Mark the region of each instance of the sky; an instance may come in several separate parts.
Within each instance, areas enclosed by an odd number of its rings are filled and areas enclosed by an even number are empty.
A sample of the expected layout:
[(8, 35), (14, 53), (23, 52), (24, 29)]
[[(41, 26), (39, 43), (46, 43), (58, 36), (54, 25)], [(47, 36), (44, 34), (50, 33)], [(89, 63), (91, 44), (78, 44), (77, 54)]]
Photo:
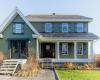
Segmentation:
[[(18, 7), (24, 15), (33, 14), (50, 14), (54, 13), (59, 14), (77, 14), (93, 18), (93, 22), (89, 23), (89, 32), (91, 32), (99, 36), (100, 38), (100, 21), (99, 23), (100, 19), (100, 0), (0, 0), (0, 24), (2, 24), (2, 23), (9, 14), (13, 11), (15, 7)], [(96, 54), (100, 54), (100, 40), (96, 41), (95, 40), (94, 49), (94, 50)]]

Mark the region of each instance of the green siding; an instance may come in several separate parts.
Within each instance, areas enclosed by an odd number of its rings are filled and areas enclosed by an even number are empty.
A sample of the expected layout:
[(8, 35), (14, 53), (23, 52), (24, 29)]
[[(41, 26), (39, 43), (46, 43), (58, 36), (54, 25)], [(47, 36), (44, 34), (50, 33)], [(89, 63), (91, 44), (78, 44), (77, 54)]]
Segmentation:
[[(20, 40), (23, 39), (29, 39), (31, 44), (29, 47), (30, 48), (34, 48), (35, 50), (36, 46), (36, 39), (34, 39), (32, 38), (32, 34), (34, 34), (34, 33), (22, 19), (18, 14), (13, 21), (12, 20), (11, 25), (10, 23), (8, 27), (7, 25), (7, 28), (3, 31), (2, 35), (3, 33), (4, 37), (3, 39), (0, 39), (0, 51), (2, 51), (6, 54), (8, 55), (9, 54), (9, 50), (8, 46), (9, 42), (9, 39), (17, 39), (15, 40), (20, 39)], [(12, 30), (13, 22), (23, 22), (24, 24), (24, 34), (13, 34)]]
[[(45, 32), (45, 23), (47, 22), (31, 22), (31, 23), (35, 28), (38, 32)], [(52, 28), (53, 31), (51, 32), (61, 32), (61, 28), (62, 24), (63, 23), (65, 22), (49, 22), (53, 24), (53, 30)], [(77, 22), (67, 22), (69, 25), (69, 30), (67, 31), (72, 32), (76, 32), (77, 30), (77, 25), (76, 27), (77, 23)], [(88, 32), (88, 23), (87, 22), (83, 22), (84, 28), (84, 32)]]

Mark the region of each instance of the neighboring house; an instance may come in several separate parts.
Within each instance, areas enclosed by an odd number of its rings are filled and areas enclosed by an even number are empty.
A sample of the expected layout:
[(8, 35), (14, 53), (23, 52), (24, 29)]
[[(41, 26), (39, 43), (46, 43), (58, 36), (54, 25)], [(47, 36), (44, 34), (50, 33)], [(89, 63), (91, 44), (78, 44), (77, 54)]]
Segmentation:
[(46, 58), (51, 58), (53, 62), (92, 62), (94, 61), (93, 42), (98, 39), (99, 39), (99, 37), (92, 33), (89, 33), (88, 30), (88, 23), (92, 21), (92, 18), (84, 17), (86, 16), (74, 15), (57, 15), (54, 13), (51, 15), (29, 15), (25, 17), (18, 9), (15, 9), (10, 15), (4, 22), (1, 26), (0, 33), (0, 51), (3, 51), (9, 58), (16, 59), (21, 59), (25, 58), (30, 54), (27, 53), (29, 48), (33, 49), (36, 53), (36, 58), (40, 61), (41, 61)]

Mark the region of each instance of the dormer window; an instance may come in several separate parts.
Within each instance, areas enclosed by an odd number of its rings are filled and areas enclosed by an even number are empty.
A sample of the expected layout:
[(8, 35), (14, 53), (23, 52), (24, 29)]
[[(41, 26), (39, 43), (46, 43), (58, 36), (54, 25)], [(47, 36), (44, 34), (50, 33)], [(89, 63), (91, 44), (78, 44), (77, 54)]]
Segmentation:
[(52, 23), (45, 23), (45, 32), (52, 32)]
[(83, 32), (83, 23), (77, 23), (77, 32)]
[(62, 23), (62, 32), (68, 32), (68, 23)]
[(14, 25), (13, 23), (13, 33), (19, 34), (23, 33), (23, 24), (19, 23), (15, 23)]

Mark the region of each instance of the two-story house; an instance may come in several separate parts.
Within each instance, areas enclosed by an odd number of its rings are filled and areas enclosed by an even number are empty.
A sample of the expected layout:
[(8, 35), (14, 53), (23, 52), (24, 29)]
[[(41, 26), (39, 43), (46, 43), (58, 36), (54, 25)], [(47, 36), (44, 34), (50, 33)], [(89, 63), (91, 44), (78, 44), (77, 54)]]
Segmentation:
[(92, 20), (93, 19), (88, 17), (77, 15), (58, 15), (54, 13), (51, 15), (31, 15), (25, 16), (17, 9), (15, 9), (7, 18), (1, 26), (0, 29), (0, 51), (3, 51), (9, 58), (14, 59), (22, 59), (29, 55), (28, 53), (28, 49), (31, 48), (35, 51), (36, 58), (41, 62), (43, 59), (48, 58), (52, 59), (52, 61), (56, 63), (67, 62), (92, 62), (94, 61), (93, 42), (98, 39), (98, 36), (94, 35), (96, 34), (90, 33), (88, 31), (88, 22), (89, 24)]

